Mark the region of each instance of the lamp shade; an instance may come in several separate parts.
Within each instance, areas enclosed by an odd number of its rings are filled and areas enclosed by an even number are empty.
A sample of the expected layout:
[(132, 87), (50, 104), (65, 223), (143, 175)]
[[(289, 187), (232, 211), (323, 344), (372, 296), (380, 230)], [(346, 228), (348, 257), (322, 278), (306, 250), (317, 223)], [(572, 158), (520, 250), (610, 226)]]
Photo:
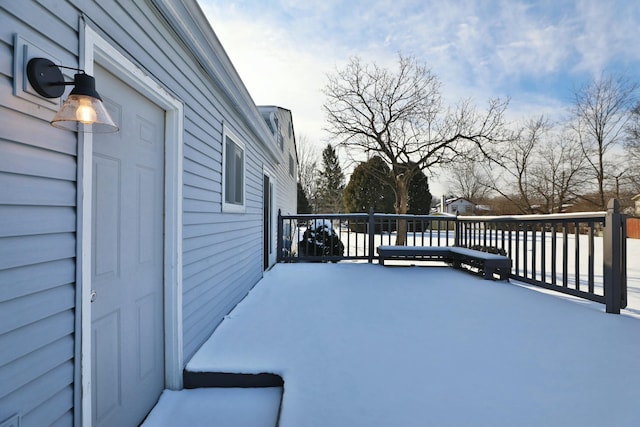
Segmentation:
[(120, 129), (115, 124), (108, 113), (100, 99), (85, 95), (76, 95), (70, 94), (63, 104), (61, 108), (54, 117), (51, 122), (53, 126), (74, 131), (82, 131), (94, 133), (101, 133), (116, 132)]
[(95, 88), (95, 80), (93, 77), (83, 73), (75, 74), (74, 82), (75, 86), (51, 122), (53, 126), (74, 131), (97, 133), (117, 132), (119, 129), (114, 122), (105, 108), (101, 99)]

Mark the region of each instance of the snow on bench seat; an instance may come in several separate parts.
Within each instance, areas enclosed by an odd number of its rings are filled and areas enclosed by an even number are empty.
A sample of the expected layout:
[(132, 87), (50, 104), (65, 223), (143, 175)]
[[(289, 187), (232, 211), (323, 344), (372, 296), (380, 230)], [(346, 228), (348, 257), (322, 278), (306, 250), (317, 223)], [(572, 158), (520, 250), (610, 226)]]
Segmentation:
[(376, 249), (379, 255), (379, 264), (384, 265), (384, 259), (390, 259), (401, 260), (405, 259), (410, 260), (439, 260), (453, 262), (452, 254), (449, 247), (433, 246), (380, 246)]
[(509, 257), (501, 255), (460, 247), (424, 246), (379, 246), (377, 250), (379, 257), (379, 264), (384, 265), (385, 260), (391, 259), (396, 260), (439, 260), (452, 263), (454, 267), (459, 268), (465, 265), (470, 267), (477, 268), (482, 271), (484, 279), (493, 279), (493, 275), (497, 274), (501, 280), (507, 280), (509, 276), (511, 268), (511, 261)]

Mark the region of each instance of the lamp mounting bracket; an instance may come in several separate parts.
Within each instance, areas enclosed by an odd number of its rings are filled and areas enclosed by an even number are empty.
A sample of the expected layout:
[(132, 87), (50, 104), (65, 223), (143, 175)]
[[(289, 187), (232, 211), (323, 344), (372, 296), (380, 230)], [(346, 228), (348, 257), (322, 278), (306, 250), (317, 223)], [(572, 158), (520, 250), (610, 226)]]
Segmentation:
[(42, 96), (48, 98), (59, 98), (64, 92), (66, 83), (64, 81), (63, 75), (59, 67), (50, 60), (45, 58), (32, 58), (27, 65), (27, 76), (30, 83), (35, 91)]

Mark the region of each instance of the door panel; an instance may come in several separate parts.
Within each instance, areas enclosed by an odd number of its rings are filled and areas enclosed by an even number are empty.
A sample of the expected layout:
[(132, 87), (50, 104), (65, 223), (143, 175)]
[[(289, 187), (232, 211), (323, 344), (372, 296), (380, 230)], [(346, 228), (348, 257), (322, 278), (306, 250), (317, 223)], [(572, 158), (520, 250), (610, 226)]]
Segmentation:
[(102, 68), (96, 66), (95, 75), (107, 107), (119, 120), (120, 132), (113, 134), (94, 134), (93, 140), (92, 285), (97, 295), (92, 305), (92, 398), (94, 426), (134, 426), (139, 424), (157, 400), (164, 386), (163, 257), (164, 207), (164, 111)]
[[(94, 243), (92, 247), (93, 271), (94, 278), (102, 278), (108, 275), (114, 276), (118, 274), (118, 267), (119, 259), (118, 252), (119, 244), (118, 240), (120, 224), (120, 200), (118, 196), (120, 183), (120, 163), (117, 159), (113, 159), (94, 154), (93, 159), (93, 232)], [(95, 226), (100, 223), (100, 227)]]
[(98, 420), (103, 420), (107, 415), (115, 410), (122, 402), (120, 386), (118, 380), (121, 372), (120, 365), (119, 327), (120, 323), (119, 315), (119, 311), (116, 310), (93, 322), (92, 345), (92, 354), (100, 354), (100, 364), (93, 365), (94, 371), (92, 380), (97, 384), (100, 384), (100, 392), (92, 394), (93, 402), (93, 411), (94, 423)]

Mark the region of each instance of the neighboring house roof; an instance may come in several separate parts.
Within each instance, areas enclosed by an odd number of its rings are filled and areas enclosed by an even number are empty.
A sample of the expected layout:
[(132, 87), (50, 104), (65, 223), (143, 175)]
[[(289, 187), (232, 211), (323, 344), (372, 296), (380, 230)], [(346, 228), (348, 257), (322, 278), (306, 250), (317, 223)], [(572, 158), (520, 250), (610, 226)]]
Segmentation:
[(446, 200), (445, 202), (447, 205), (450, 204), (457, 202), (465, 202), (470, 204), (474, 204), (472, 202), (464, 198), (460, 198), (462, 197), (458, 198), (454, 198)]
[[(464, 203), (472, 205), (474, 204), (470, 201), (464, 198), (451, 198), (446, 200), (445, 201), (445, 206), (450, 206), (451, 204), (458, 203)], [(436, 207), (441, 207), (442, 203), (443, 202), (441, 202), (436, 205)]]

